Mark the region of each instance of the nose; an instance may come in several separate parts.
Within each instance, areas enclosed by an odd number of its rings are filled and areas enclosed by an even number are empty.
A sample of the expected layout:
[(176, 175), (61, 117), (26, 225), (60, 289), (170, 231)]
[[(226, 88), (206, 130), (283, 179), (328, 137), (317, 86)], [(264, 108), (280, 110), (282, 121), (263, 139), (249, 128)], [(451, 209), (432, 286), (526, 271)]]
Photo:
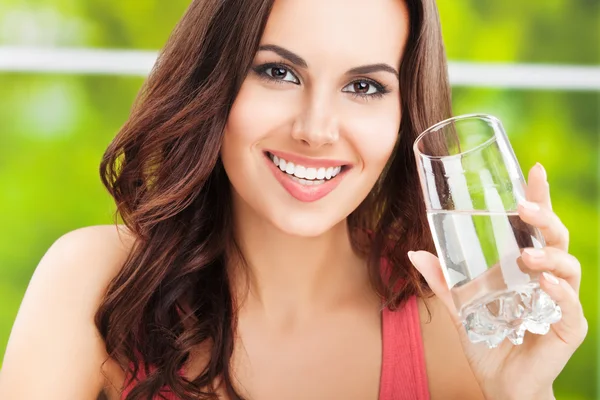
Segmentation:
[(338, 120), (332, 109), (331, 105), (327, 105), (328, 100), (324, 96), (319, 99), (315, 99), (308, 104), (300, 115), (295, 119), (292, 129), (292, 138), (308, 147), (317, 148), (335, 143), (339, 138), (339, 133)]

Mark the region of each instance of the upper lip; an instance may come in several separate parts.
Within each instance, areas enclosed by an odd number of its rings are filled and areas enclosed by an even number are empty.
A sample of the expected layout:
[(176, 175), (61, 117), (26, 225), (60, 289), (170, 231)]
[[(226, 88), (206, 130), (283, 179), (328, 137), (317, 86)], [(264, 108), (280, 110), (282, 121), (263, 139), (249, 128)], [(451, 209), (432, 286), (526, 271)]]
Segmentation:
[(351, 165), (347, 161), (331, 159), (316, 158), (312, 158), (276, 150), (265, 150), (269, 153), (283, 159), (287, 162), (291, 162), (295, 164), (310, 168), (325, 168), (341, 166), (347, 166)]

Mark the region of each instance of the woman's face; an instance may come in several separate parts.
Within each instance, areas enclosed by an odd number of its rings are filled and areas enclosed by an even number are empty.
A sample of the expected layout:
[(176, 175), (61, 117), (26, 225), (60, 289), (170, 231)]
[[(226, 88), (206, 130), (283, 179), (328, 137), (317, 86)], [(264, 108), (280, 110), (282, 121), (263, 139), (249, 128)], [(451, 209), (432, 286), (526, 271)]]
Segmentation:
[(407, 9), (402, 0), (276, 0), (251, 69), (236, 98), (227, 122), (221, 156), (227, 174), (232, 184), (236, 212), (250, 212), (288, 234), (304, 236), (318, 236), (345, 219), (364, 199), (375, 184), (391, 154), (397, 138), (401, 116), (398, 70), (409, 28)]

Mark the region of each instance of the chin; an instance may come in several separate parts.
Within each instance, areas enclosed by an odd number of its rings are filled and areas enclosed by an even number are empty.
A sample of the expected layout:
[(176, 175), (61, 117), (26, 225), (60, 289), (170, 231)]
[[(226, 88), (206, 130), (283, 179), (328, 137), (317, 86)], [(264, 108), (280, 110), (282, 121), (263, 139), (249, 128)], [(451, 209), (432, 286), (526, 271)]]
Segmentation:
[(319, 213), (313, 213), (309, 214), (302, 212), (287, 212), (272, 218), (271, 223), (278, 229), (288, 235), (308, 238), (321, 236), (340, 224), (345, 218), (335, 219), (331, 216), (325, 217)]

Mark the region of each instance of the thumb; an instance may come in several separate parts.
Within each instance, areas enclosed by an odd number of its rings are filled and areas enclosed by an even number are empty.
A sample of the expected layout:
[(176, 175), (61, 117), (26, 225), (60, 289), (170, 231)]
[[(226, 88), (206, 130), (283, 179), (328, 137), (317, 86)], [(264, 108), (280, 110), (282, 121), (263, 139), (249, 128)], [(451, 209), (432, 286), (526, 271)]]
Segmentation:
[(442, 302), (448, 310), (456, 325), (459, 319), (456, 308), (439, 260), (436, 256), (426, 251), (416, 251), (418, 252), (408, 251), (408, 257), (412, 264), (424, 278), (433, 292)]

